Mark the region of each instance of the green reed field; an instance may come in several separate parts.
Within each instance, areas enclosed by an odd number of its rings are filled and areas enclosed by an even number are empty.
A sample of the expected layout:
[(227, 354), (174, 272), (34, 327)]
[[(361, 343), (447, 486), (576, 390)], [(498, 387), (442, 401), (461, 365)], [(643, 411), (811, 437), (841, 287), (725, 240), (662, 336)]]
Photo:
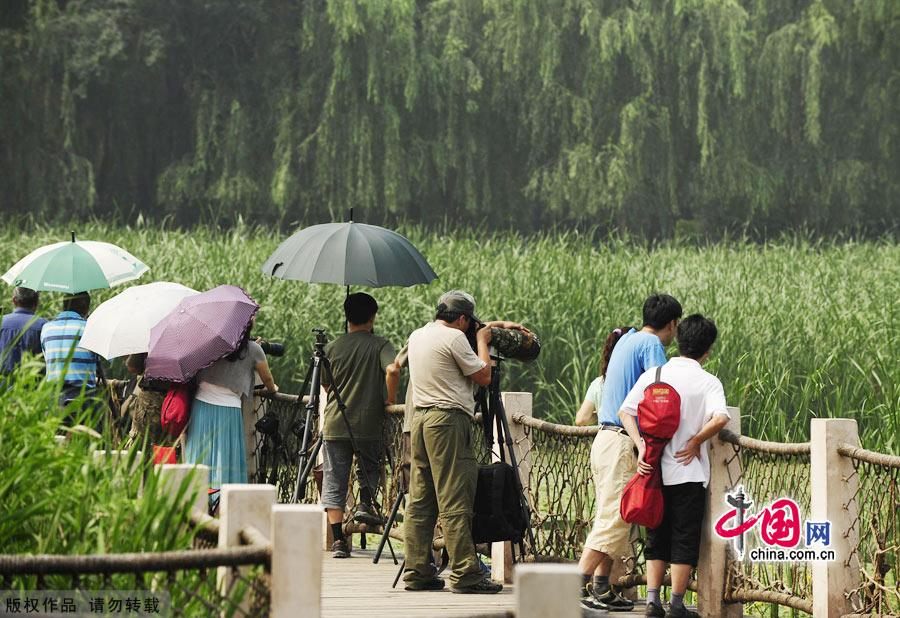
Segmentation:
[[(654, 247), (621, 240), (598, 241), (589, 236), (563, 232), (529, 237), (468, 232), (438, 233), (412, 229), (402, 230), (424, 254), (440, 278), (426, 287), (367, 289), (381, 304), (376, 330), (401, 346), (407, 334), (431, 318), (436, 299), (444, 289), (463, 288), (474, 293), (482, 319), (517, 319), (536, 331), (544, 342), (541, 357), (531, 366), (509, 361), (503, 389), (534, 391), (536, 415), (569, 424), (590, 380), (597, 374), (600, 346), (608, 331), (617, 326), (640, 324), (643, 297), (655, 290), (674, 294), (688, 313), (701, 312), (715, 319), (721, 333), (708, 368), (722, 379), (730, 404), (741, 407), (743, 433), (777, 441), (808, 440), (810, 417), (849, 417), (858, 419), (864, 446), (893, 454), (900, 449), (900, 247), (895, 243), (817, 243), (795, 238), (764, 246), (735, 241), (702, 247), (671, 244)], [(131, 251), (152, 268), (137, 284), (165, 279), (203, 290), (224, 283), (242, 285), (262, 306), (254, 334), (287, 343), (287, 355), (271, 361), (276, 378), (283, 391), (296, 391), (304, 375), (312, 340), (309, 329), (322, 325), (334, 334), (341, 331), (344, 287), (277, 280), (261, 274), (259, 267), (285, 235), (241, 226), (224, 232), (205, 228), (181, 231), (90, 224), (77, 231), (79, 238), (113, 242)], [(23, 233), (10, 227), (0, 230), (0, 265), (5, 269), (35, 247), (67, 238), (68, 227), (37, 227)], [(42, 314), (58, 310), (58, 295), (44, 294)], [(117, 288), (96, 293), (97, 303), (118, 292)]]

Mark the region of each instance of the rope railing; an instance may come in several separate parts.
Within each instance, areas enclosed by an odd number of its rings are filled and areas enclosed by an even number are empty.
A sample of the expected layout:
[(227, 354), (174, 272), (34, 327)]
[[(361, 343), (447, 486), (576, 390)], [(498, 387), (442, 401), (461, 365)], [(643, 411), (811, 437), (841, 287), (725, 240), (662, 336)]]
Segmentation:
[(544, 432), (558, 435), (593, 438), (599, 431), (599, 426), (583, 426), (565, 425), (553, 423), (522, 414), (511, 414), (512, 422)]
[[(161, 602), (161, 598), (168, 598), (168, 615), (190, 617), (201, 615), (223, 615), (248, 618), (268, 615), (270, 603), (269, 580), (272, 548), (270, 542), (258, 530), (248, 527), (241, 531), (242, 547), (217, 548), (219, 521), (199, 511), (193, 511), (188, 522), (194, 533), (193, 549), (153, 552), (82, 555), (0, 555), (0, 589), (29, 591), (54, 590), (82, 593), (82, 602), (90, 600), (92, 608), (105, 593), (129, 592), (131, 601)], [(216, 574), (224, 569), (228, 576), (224, 585)]]
[(809, 442), (796, 443), (785, 443), (766, 441), (751, 438), (737, 434), (727, 429), (722, 429), (718, 435), (721, 440), (741, 448), (765, 454), (793, 456), (796, 455), (809, 455), (811, 446)]
[(864, 449), (850, 444), (843, 443), (836, 448), (840, 454), (849, 458), (874, 465), (890, 468), (900, 468), (900, 456), (881, 453)]
[(769, 590), (756, 590), (740, 588), (729, 591), (727, 599), (730, 601), (747, 604), (758, 603), (762, 603), (781, 606), (802, 611), (808, 614), (813, 614), (813, 604), (812, 600), (806, 599), (801, 599), (791, 594)]
[(271, 552), (270, 546), (246, 546), (226, 549), (197, 549), (172, 551), (84, 555), (0, 555), (0, 574), (9, 576), (26, 575), (74, 575), (132, 573), (148, 571), (166, 571), (192, 569), (201, 569), (223, 566), (238, 566), (262, 564), (268, 565)]

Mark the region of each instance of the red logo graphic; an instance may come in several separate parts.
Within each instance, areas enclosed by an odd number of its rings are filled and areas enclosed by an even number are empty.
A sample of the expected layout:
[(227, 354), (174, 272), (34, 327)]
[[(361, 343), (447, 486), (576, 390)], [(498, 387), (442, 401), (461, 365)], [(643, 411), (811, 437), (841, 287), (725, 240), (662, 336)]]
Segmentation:
[[(801, 532), (801, 526), (799, 508), (796, 502), (788, 498), (780, 498), (754, 515), (746, 516), (741, 504), (723, 514), (715, 524), (715, 531), (722, 538), (730, 538), (741, 537), (761, 520), (760, 531), (760, 536), (764, 543), (792, 549), (799, 543)], [(730, 521), (737, 519), (737, 524), (727, 528)], [(740, 544), (742, 550), (743, 543)]]

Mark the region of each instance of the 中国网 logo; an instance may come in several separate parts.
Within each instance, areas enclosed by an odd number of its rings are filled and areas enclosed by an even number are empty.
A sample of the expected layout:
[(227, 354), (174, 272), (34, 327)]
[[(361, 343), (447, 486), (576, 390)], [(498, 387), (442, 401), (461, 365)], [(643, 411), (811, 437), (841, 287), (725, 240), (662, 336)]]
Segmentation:
[[(780, 497), (755, 512), (751, 508), (754, 504), (741, 486), (725, 497), (730, 508), (715, 523), (715, 532), (720, 538), (732, 540), (739, 560), (744, 560), (747, 534), (755, 531), (761, 543), (750, 550), (749, 559), (755, 562), (781, 562), (826, 561), (835, 560), (835, 551), (831, 548), (831, 523), (827, 521), (818, 522), (808, 520), (802, 521), (800, 510), (796, 501), (786, 497)], [(800, 547), (801, 538), (806, 542)]]

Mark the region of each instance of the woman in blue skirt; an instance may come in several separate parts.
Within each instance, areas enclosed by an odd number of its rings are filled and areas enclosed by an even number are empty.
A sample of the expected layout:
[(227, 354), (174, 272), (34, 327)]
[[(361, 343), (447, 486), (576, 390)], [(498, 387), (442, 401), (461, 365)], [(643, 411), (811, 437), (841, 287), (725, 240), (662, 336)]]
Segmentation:
[(248, 332), (235, 352), (217, 361), (209, 367), (200, 371), (197, 376), (198, 385), (188, 425), (185, 431), (185, 462), (204, 464), (210, 467), (210, 487), (218, 490), (224, 483), (248, 483), (246, 450), (242, 412), (242, 397), (251, 397), (254, 385), (254, 371), (258, 374), (269, 393), (277, 391), (265, 354), (259, 344), (250, 340)]

